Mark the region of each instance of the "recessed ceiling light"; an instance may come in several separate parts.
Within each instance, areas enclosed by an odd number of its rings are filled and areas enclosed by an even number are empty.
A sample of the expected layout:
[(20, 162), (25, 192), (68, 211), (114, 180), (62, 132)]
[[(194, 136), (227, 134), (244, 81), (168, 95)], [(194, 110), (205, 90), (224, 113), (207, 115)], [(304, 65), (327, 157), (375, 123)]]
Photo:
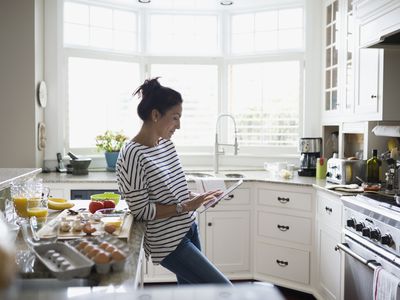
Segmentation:
[(220, 0), (220, 4), (226, 6), (231, 5), (235, 2), (228, 0), (222, 0), (221, 2)]
[(138, 0), (139, 3), (145, 3), (146, 4), (151, 2), (151, 0)]

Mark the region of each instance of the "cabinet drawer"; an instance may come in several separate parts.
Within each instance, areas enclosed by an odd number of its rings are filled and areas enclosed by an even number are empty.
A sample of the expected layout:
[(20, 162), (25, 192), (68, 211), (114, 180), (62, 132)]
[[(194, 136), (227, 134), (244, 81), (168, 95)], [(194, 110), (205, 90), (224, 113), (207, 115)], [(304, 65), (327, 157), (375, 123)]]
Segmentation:
[(308, 245), (311, 243), (311, 231), (312, 223), (310, 219), (306, 218), (291, 216), (270, 213), (259, 211), (257, 218), (257, 235), (266, 238), (272, 238), (292, 242)]
[(321, 222), (340, 228), (342, 221), (342, 205), (341, 200), (337, 197), (333, 196), (332, 198), (327, 195), (322, 193), (317, 193), (317, 202), (318, 218)]
[(246, 188), (236, 188), (233, 193), (222, 200), (219, 203), (216, 207), (223, 207), (233, 205), (249, 205), (250, 203), (250, 189)]
[(312, 211), (312, 198), (311, 194), (306, 193), (292, 192), (275, 190), (259, 189), (258, 192), (258, 204), (275, 207), (279, 207), (304, 211)]
[(294, 281), (305, 284), (309, 284), (309, 261), (310, 257), (309, 252), (290, 248), (275, 246), (263, 243), (257, 243), (256, 249), (255, 271), (259, 273)]

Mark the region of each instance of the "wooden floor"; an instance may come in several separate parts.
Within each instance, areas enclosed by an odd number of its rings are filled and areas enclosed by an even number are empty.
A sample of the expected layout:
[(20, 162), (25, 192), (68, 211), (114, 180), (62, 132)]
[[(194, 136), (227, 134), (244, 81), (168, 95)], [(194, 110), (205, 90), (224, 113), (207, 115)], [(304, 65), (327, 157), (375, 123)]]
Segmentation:
[[(268, 283), (261, 282), (255, 281), (233, 281), (233, 285), (247, 284), (262, 285), (266, 287), (267, 293), (265, 296), (265, 299), (272, 300), (276, 299), (295, 300), (316, 300), (312, 295), (305, 293), (285, 288), (281, 287)], [(177, 284), (175, 283), (145, 283), (144, 288), (153, 288), (159, 286), (172, 286)]]

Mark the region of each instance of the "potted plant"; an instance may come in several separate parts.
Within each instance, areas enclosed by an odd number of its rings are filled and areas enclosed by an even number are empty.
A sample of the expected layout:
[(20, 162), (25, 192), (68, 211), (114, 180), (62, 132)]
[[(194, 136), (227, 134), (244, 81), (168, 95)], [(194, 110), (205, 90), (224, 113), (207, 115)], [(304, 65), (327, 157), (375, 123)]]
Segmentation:
[(115, 171), (115, 167), (118, 156), (120, 150), (124, 144), (128, 137), (120, 132), (116, 132), (108, 130), (102, 135), (98, 135), (96, 138), (96, 146), (98, 150), (105, 151), (105, 156), (107, 164), (107, 171)]

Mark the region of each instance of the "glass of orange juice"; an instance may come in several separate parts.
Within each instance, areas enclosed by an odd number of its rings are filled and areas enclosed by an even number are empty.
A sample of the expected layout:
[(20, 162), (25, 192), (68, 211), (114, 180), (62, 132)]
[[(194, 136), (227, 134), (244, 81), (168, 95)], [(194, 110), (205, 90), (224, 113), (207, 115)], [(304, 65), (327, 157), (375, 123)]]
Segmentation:
[(27, 213), (28, 217), (32, 217), (35, 216), (38, 224), (40, 227), (46, 223), (48, 214), (47, 199), (48, 198), (31, 198), (27, 200)]

